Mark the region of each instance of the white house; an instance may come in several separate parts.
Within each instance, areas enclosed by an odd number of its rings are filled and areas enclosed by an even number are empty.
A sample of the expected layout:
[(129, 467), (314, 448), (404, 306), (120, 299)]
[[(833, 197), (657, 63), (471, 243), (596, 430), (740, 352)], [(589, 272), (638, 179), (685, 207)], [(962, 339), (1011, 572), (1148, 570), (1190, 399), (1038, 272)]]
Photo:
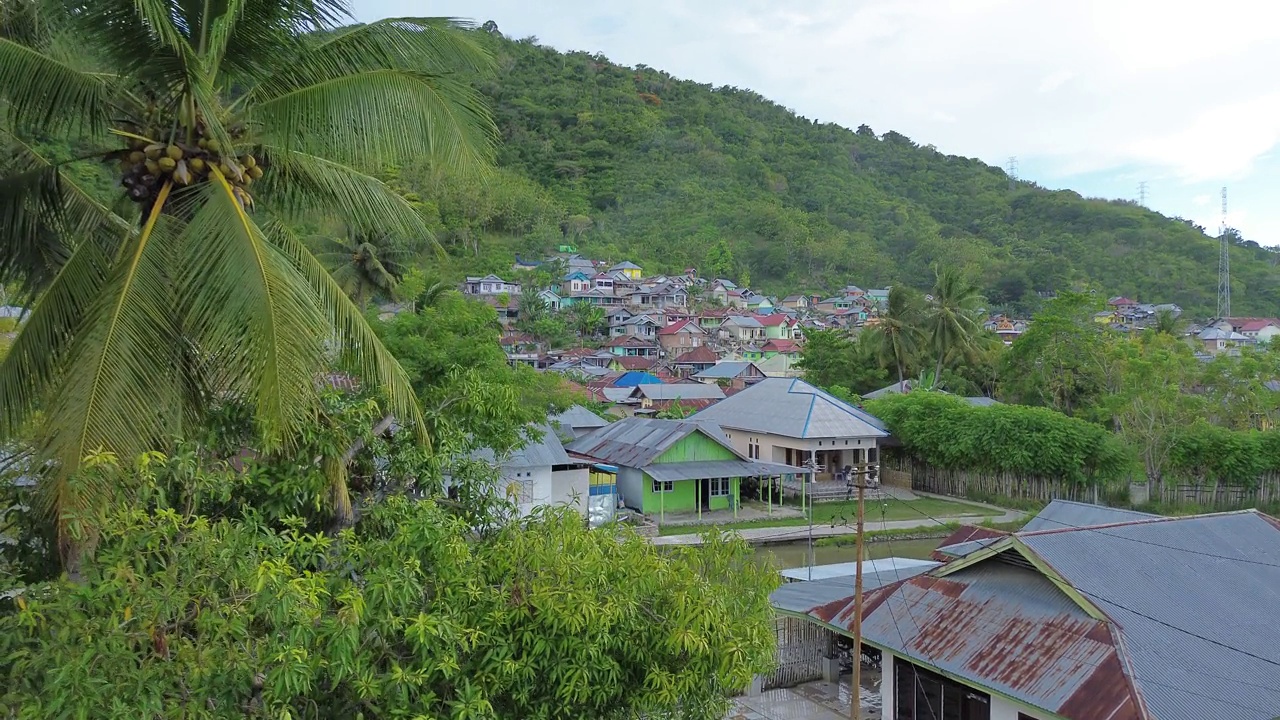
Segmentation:
[(587, 500), (590, 490), (589, 464), (569, 457), (565, 451), (560, 439), (550, 425), (545, 424), (535, 427), (541, 437), (526, 444), (499, 461), (495, 459), (493, 450), (484, 449), (473, 453), (473, 457), (496, 464), (499, 472), (498, 489), (516, 502), (520, 516), (526, 516), (539, 506), (567, 504), (585, 518), (587, 511)]
[(521, 284), (513, 282), (508, 282), (493, 274), (480, 277), (467, 276), (462, 293), (469, 295), (492, 295), (507, 294), (513, 296), (519, 295), (521, 291)]

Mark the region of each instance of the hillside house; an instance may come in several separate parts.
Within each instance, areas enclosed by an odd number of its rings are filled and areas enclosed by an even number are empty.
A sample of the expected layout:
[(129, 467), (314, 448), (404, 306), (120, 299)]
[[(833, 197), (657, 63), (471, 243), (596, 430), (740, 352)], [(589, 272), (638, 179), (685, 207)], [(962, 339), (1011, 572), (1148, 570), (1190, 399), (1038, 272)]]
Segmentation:
[(573, 405), (563, 412), (550, 418), (549, 422), (557, 431), (559, 435), (570, 441), (606, 425), (608, 421), (581, 405)]
[(553, 312), (559, 311), (561, 306), (562, 297), (552, 289), (543, 289), (538, 292), (538, 297), (544, 304), (547, 308)]
[(1231, 318), (1233, 330), (1257, 343), (1264, 343), (1269, 342), (1278, 335), (1280, 335), (1280, 319), (1272, 318)]
[(614, 292), (615, 282), (614, 278), (610, 275), (606, 273), (598, 273), (592, 278), (592, 282), (595, 289), (607, 292), (611, 294)]
[[(1064, 526), (980, 540), (982, 547), (933, 569), (864, 584), (862, 611), (863, 651), (880, 655), (882, 717), (888, 720), (944, 718), (979, 720), (1191, 720), (1195, 719), (1274, 720), (1280, 707), (1280, 627), (1273, 620), (1280, 607), (1274, 589), (1280, 586), (1280, 521), (1253, 510), (1183, 517), (1110, 519), (1103, 525)], [(848, 637), (855, 600), (851, 578), (843, 578), (844, 598), (836, 581), (787, 583), (770, 597), (780, 616), (803, 619)]]
[(680, 354), (671, 359), (670, 364), (675, 373), (682, 377), (688, 377), (708, 369), (717, 364), (721, 359), (709, 346), (704, 345)]
[(765, 296), (754, 293), (747, 294), (744, 290), (744, 304), (746, 308), (757, 314), (767, 314), (773, 311), (774, 305), (771, 299)]
[(775, 378), (794, 378), (803, 376), (803, 370), (797, 366), (799, 357), (785, 354), (776, 354), (771, 356), (767, 356), (760, 360), (755, 362), (756, 366), (768, 377)]
[(800, 294), (786, 296), (782, 301), (781, 305), (786, 308), (797, 310), (807, 310), (810, 306), (810, 300), (808, 296)]
[(613, 355), (620, 356), (646, 357), (657, 358), (660, 352), (659, 348), (655, 343), (633, 336), (625, 335), (609, 341), (605, 346)]
[(803, 475), (807, 471), (803, 468), (748, 459), (734, 450), (715, 424), (633, 417), (620, 420), (577, 439), (568, 446), (568, 451), (578, 458), (617, 467), (616, 486), (625, 506), (664, 521), (669, 513), (700, 514), (706, 511), (731, 510), (735, 516), (740, 503), (739, 493), (741, 480), (746, 477), (773, 477)]
[(615, 356), (611, 361), (608, 367), (612, 370), (620, 372), (639, 371), (648, 371), (653, 370), (658, 360), (657, 356)]
[(1252, 345), (1255, 341), (1236, 331), (1216, 326), (1211, 326), (1198, 333), (1197, 338), (1203, 345), (1205, 351), (1211, 354), (1216, 354), (1233, 350), (1246, 345)]
[(500, 338), (500, 345), (506, 354), (508, 363), (512, 365), (524, 364), (539, 368), (540, 360), (544, 357), (545, 345), (526, 333), (514, 332), (506, 332)]
[(750, 457), (792, 465), (813, 464), (818, 482), (848, 482), (847, 472), (873, 472), (879, 469), (879, 443), (889, 435), (884, 426), (877, 418), (799, 379), (769, 378), (760, 381), (695, 415), (692, 419), (713, 422), (721, 426), (734, 448)]
[(706, 338), (706, 333), (693, 320), (685, 319), (657, 330), (657, 337), (662, 348), (668, 358), (676, 358), (681, 354), (702, 346)]
[(630, 397), (639, 401), (639, 410), (663, 410), (678, 401), (683, 402), (685, 406), (697, 410), (707, 407), (725, 398), (723, 390), (717, 386), (694, 382), (685, 382), (681, 383), (649, 384), (637, 386)]
[(813, 307), (817, 311), (826, 314), (831, 314), (841, 310), (846, 311), (852, 309), (856, 302), (851, 298), (840, 296), (833, 296), (820, 301)]
[(566, 274), (561, 283), (561, 296), (580, 295), (594, 289), (594, 283), (591, 278), (591, 276), (580, 270), (574, 270)]
[(1139, 306), (1138, 302), (1123, 296), (1108, 298), (1107, 306), (1120, 315), (1124, 316), (1130, 313)]
[(887, 307), (890, 288), (888, 287), (882, 289), (873, 289), (867, 290), (864, 297), (869, 301), (871, 307), (880, 309), (882, 310)]
[(796, 341), (789, 339), (771, 339), (763, 345), (761, 349), (764, 358), (770, 358), (779, 355), (785, 355), (794, 360), (798, 359), (801, 353), (801, 346)]
[(651, 341), (656, 341), (660, 323), (648, 314), (638, 314), (631, 317), (622, 323), (623, 336), (633, 337)]
[(697, 321), (700, 327), (709, 333), (714, 333), (723, 323), (727, 316), (727, 310), (723, 308), (711, 308), (698, 311), (697, 317)]
[(615, 307), (610, 309), (607, 317), (607, 321), (609, 326), (609, 337), (618, 337), (626, 334), (625, 323), (633, 317), (632, 313), (624, 307)]
[(755, 320), (760, 323), (764, 331), (763, 339), (788, 339), (792, 338), (791, 329), (794, 323), (787, 315), (779, 313), (759, 315), (754, 316)]
[(709, 368), (693, 375), (693, 379), (703, 382), (727, 385), (730, 388), (740, 390), (765, 378), (764, 373), (753, 363), (749, 361), (721, 361)]
[(641, 267), (629, 261), (623, 261), (609, 268), (609, 273), (621, 272), (629, 278), (633, 280), (639, 280), (643, 275)]
[(766, 333), (764, 326), (755, 316), (730, 315), (720, 324), (717, 330), (718, 336), (724, 339), (737, 341), (743, 344), (765, 339)]
[(515, 323), (519, 317), (518, 301), (520, 297), (507, 294), (495, 295), (479, 295), (477, 298), (494, 309), (500, 324), (505, 328)]
[(520, 283), (506, 281), (493, 273), (482, 277), (467, 277), (463, 286), (463, 293), (472, 296), (493, 296), (501, 294), (506, 294), (510, 296), (517, 296), (522, 292)]
[(628, 302), (634, 307), (649, 310), (665, 311), (670, 308), (677, 309), (682, 309), (688, 306), (688, 293), (683, 287), (673, 283), (668, 282), (646, 287), (642, 287), (630, 295)]

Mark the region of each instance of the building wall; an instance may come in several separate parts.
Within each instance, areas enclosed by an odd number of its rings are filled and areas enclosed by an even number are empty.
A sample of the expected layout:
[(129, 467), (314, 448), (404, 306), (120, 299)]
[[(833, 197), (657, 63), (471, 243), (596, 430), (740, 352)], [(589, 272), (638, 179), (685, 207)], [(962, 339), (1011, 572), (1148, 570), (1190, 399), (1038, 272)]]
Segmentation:
[(528, 468), (503, 468), (501, 475), (503, 481), (501, 487), (504, 492), (514, 493), (520, 516), (528, 516), (536, 506), (552, 504), (559, 501), (553, 494), (551, 465)]
[[(673, 481), (672, 492), (654, 492), (652, 478), (646, 474), (644, 484), (645, 494), (643, 512), (652, 515), (660, 515), (671, 512), (697, 512), (701, 498), (701, 480), (687, 480)], [(729, 510), (740, 496), (740, 478), (730, 478), (730, 496), (714, 496), (707, 498), (707, 506), (709, 510)]]
[[(972, 685), (970, 686), (990, 696), (990, 720), (1020, 720), (1019, 714), (1038, 720), (1056, 720), (1060, 717), (1056, 714), (1022, 705), (992, 693), (987, 689)], [(889, 651), (882, 651), (882, 678), (881, 682), (882, 704), (882, 712), (881, 717), (885, 720), (894, 720), (896, 708), (895, 695), (894, 657)]]
[(620, 467), (617, 476), (617, 485), (625, 506), (641, 512), (645, 511), (644, 503), (649, 494), (645, 489), (646, 476), (638, 468)]
[(700, 432), (695, 432), (684, 438), (652, 461), (656, 464), (663, 463), (724, 460), (737, 460), (732, 451), (724, 447), (717, 441)]
[(585, 517), (590, 489), (590, 474), (587, 467), (551, 472), (551, 495), (555, 504), (563, 503), (568, 504), (580, 515)]

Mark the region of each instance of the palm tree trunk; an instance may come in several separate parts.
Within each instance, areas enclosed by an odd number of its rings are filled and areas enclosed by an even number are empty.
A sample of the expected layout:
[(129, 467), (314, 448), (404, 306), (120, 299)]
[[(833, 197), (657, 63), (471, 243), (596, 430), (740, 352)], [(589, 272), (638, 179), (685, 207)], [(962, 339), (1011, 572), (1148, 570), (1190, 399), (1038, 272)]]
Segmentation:
[(346, 464), (341, 457), (326, 455), (323, 459), (322, 464), (323, 470), (330, 484), (330, 490), (334, 513), (333, 521), (336, 531), (354, 525), (354, 513), (348, 486), (348, 473)]
[(943, 366), (943, 361), (945, 353), (939, 352), (936, 363), (935, 370), (935, 374), (933, 378), (933, 385), (937, 388)]

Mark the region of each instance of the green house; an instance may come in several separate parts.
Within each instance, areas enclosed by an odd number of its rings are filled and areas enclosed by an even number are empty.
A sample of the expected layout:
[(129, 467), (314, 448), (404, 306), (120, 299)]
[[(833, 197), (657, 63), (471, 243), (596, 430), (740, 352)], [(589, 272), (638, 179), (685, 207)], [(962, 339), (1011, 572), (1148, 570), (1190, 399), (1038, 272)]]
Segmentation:
[(671, 514), (700, 515), (710, 511), (733, 511), (735, 517), (740, 501), (740, 485), (743, 478), (776, 478), (807, 473), (807, 469), (745, 457), (734, 450), (718, 426), (710, 423), (631, 417), (603, 427), (574, 441), (566, 449), (575, 456), (617, 467), (617, 488), (626, 506), (664, 521)]

